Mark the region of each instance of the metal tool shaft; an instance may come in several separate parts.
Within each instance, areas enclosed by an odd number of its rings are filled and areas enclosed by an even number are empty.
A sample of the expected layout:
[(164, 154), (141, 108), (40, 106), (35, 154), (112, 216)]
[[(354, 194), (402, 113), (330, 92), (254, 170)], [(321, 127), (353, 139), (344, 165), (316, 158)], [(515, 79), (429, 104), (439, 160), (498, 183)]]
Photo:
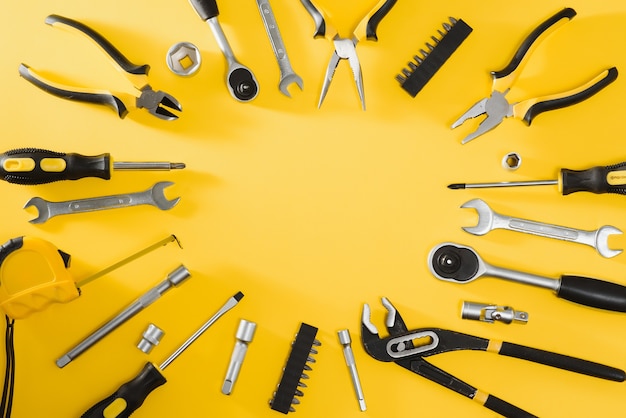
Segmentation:
[(136, 170), (162, 171), (166, 171), (178, 169), (185, 169), (185, 163), (161, 162), (156, 161), (154, 162), (128, 162), (120, 161), (113, 163), (113, 169), (121, 171)]
[(343, 352), (357, 398), (361, 412), (367, 409), (365, 403), (364, 396), (355, 362), (354, 355), (351, 346), (351, 337), (348, 329), (338, 331), (339, 340), (343, 347)]
[(486, 188), (507, 187), (535, 186), (552, 185), (558, 185), (559, 181), (557, 180), (536, 180), (534, 181), (525, 181), (503, 182), (479, 183), (460, 183), (450, 184), (447, 188), (454, 189)]

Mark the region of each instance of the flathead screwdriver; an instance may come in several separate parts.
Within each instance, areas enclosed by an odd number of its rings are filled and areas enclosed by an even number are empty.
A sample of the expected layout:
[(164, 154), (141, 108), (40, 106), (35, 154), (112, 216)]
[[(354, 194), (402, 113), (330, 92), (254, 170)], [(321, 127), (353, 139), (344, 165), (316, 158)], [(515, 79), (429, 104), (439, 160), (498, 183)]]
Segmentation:
[(113, 162), (109, 153), (92, 156), (88, 156), (75, 153), (64, 153), (35, 148), (22, 148), (8, 151), (0, 155), (0, 175), (2, 179), (10, 183), (26, 185), (44, 184), (62, 180), (75, 180), (88, 177), (95, 177), (107, 180), (111, 178), (111, 170), (172, 170), (185, 168), (185, 163), (157, 162)]
[(626, 195), (626, 162), (622, 162), (617, 164), (608, 166), (598, 166), (583, 170), (560, 169), (559, 179), (553, 180), (521, 181), (488, 183), (456, 183), (448, 185), (448, 188), (453, 189), (486, 188), (503, 187), (535, 186), (542, 185), (557, 185), (562, 195), (567, 195), (572, 193), (584, 191), (599, 194), (606, 193), (610, 193)]

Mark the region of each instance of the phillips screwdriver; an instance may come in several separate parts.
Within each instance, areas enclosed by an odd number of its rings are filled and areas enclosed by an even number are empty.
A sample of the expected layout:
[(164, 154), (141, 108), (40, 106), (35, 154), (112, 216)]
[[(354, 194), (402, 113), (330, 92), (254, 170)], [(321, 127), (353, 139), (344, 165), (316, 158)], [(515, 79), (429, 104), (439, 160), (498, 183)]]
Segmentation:
[(148, 362), (137, 376), (128, 382), (119, 387), (115, 393), (96, 404), (81, 416), (84, 418), (127, 418), (136, 410), (141, 406), (146, 398), (153, 390), (166, 383), (166, 379), (161, 372), (181, 354), (215, 322), (224, 314), (237, 305), (244, 296), (243, 292), (239, 292), (228, 299), (226, 303), (205, 323), (175, 351), (157, 368), (154, 364)]
[(184, 163), (157, 162), (113, 162), (110, 155), (106, 153), (94, 156), (87, 156), (75, 153), (64, 153), (34, 148), (22, 148), (8, 151), (0, 155), (0, 174), (2, 179), (10, 183), (26, 185), (44, 184), (62, 180), (75, 180), (87, 177), (95, 177), (107, 180), (111, 179), (111, 170), (169, 170), (186, 168)]
[(559, 179), (553, 180), (521, 181), (488, 183), (455, 183), (447, 186), (451, 189), (488, 188), (499, 187), (512, 187), (546, 185), (557, 185), (561, 194), (566, 195), (577, 192), (585, 191), (598, 194), (605, 193), (610, 193), (626, 195), (626, 161), (608, 166), (598, 166), (583, 170), (560, 169)]

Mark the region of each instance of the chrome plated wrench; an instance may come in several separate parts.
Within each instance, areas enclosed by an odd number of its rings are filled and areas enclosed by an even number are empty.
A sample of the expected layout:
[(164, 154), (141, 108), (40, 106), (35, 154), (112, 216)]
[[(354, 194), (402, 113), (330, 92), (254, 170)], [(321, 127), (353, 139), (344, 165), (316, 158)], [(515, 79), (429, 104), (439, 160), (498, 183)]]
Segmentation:
[(281, 35), (272, 9), (269, 0), (257, 0), (257, 4), (266, 30), (271, 43), (279, 66), (280, 72), (279, 90), (288, 97), (291, 97), (287, 87), (294, 82), (302, 91), (303, 87), (303, 79), (295, 73), (290, 63), (283, 40)]
[(474, 208), (478, 214), (478, 225), (471, 227), (462, 227), (463, 230), (474, 235), (483, 235), (494, 229), (503, 229), (515, 231), (587, 245), (593, 247), (603, 257), (610, 258), (618, 255), (623, 251), (610, 249), (608, 245), (608, 236), (616, 234), (621, 234), (622, 231), (612, 226), (603, 226), (596, 230), (592, 231), (582, 230), (543, 223), (501, 215), (492, 210), (482, 199), (474, 199), (467, 202), (460, 207), (465, 208)]
[(59, 202), (53, 202), (47, 201), (39, 197), (35, 197), (31, 199), (25, 204), (24, 209), (33, 206), (37, 208), (38, 212), (38, 216), (30, 221), (32, 223), (42, 223), (55, 216), (67, 214), (81, 213), (102, 210), (142, 205), (151, 205), (163, 210), (168, 210), (174, 207), (180, 199), (179, 197), (171, 200), (167, 199), (164, 193), (164, 189), (174, 184), (173, 182), (158, 182), (148, 190), (136, 193), (115, 195)]

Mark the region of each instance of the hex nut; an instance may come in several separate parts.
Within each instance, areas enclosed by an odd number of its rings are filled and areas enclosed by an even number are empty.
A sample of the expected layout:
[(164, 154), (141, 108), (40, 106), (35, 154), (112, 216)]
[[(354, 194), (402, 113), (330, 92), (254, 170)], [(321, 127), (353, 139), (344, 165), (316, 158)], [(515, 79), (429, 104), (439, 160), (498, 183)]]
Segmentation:
[(187, 42), (181, 42), (174, 45), (169, 49), (166, 57), (166, 61), (169, 69), (174, 73), (181, 76), (189, 76), (197, 72), (201, 64), (201, 57), (200, 52), (194, 44)]
[(506, 169), (511, 170), (515, 170), (520, 167), (522, 159), (520, 155), (518, 153), (514, 152), (509, 152), (503, 157), (502, 162), (502, 166)]

